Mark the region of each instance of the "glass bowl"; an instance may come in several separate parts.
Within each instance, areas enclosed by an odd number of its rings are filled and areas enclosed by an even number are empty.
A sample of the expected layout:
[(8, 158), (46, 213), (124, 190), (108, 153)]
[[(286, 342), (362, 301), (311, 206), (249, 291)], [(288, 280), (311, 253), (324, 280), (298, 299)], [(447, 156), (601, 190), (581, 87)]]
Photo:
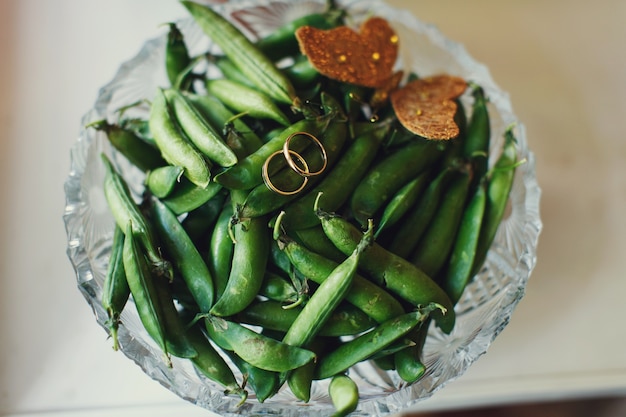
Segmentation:
[[(524, 127), (515, 117), (508, 95), (497, 86), (486, 67), (473, 59), (461, 45), (445, 38), (435, 27), (425, 24), (409, 13), (375, 0), (339, 1), (356, 23), (373, 14), (388, 20), (401, 39), (398, 68), (424, 76), (442, 73), (457, 75), (482, 86), (489, 100), (492, 133), (490, 159), (492, 165), (501, 150), (505, 128), (516, 122), (519, 158), (527, 161), (517, 169), (507, 214), (499, 229), (484, 266), (469, 286), (456, 307), (457, 323), (451, 334), (445, 335), (435, 326), (431, 326), (424, 350), (425, 376), (409, 386), (391, 372), (384, 372), (364, 362), (350, 372), (359, 385), (361, 400), (354, 415), (379, 416), (402, 411), (427, 398), (466, 371), (470, 365), (486, 352), (492, 342), (508, 323), (516, 306), (523, 296), (527, 282), (536, 262), (536, 245), (542, 225), (539, 215), (540, 190), (535, 178), (533, 153), (528, 149)], [(108, 263), (114, 227), (102, 189), (104, 172), (99, 153), (107, 153), (125, 177), (138, 198), (143, 188), (143, 174), (112, 149), (104, 133), (82, 127), (78, 140), (71, 150), (71, 169), (65, 184), (66, 204), (64, 215), (68, 240), (67, 253), (75, 269), (78, 287), (93, 310), (97, 323), (106, 329), (107, 316), (100, 303), (101, 291)], [(238, 408), (239, 398), (223, 395), (221, 387), (197, 374), (187, 361), (174, 358), (171, 369), (163, 362), (161, 352), (144, 330), (134, 309), (126, 308), (121, 318), (123, 324), (119, 330), (120, 350), (149, 376), (183, 399), (221, 415), (325, 416), (333, 413), (325, 381), (314, 382), (310, 403), (303, 405), (286, 388), (261, 404), (252, 396)], [(118, 109), (151, 97), (157, 86), (168, 86), (163, 63), (166, 37), (163, 35), (147, 41), (135, 57), (122, 65), (112, 81), (100, 90), (94, 106), (82, 119), (82, 126), (100, 119), (116, 120)], [(299, 16), (324, 9), (325, 0), (260, 0), (256, 1), (232, 1), (213, 6), (252, 38), (262, 37), (282, 24)], [(176, 22), (186, 38), (191, 56), (216, 48), (189, 17)], [(147, 117), (147, 107), (135, 106), (128, 110), (128, 116)], [(469, 96), (460, 98), (469, 109)]]

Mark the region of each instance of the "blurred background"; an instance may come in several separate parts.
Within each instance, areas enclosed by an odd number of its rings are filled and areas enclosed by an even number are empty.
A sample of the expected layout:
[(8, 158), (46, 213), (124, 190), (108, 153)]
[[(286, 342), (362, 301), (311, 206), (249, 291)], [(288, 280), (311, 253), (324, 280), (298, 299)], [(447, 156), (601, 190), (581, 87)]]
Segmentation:
[[(490, 349), (467, 373), (416, 407), (411, 416), (509, 416), (558, 417), (626, 415), (626, 331), (623, 325), (626, 259), (626, 143), (623, 132), (626, 113), (626, 2), (619, 0), (509, 0), (438, 0), (388, 0), (389, 4), (403, 8), (441, 29), (451, 39), (463, 43), (473, 57), (489, 66), (496, 82), (510, 94), (517, 116), (526, 125), (529, 144), (536, 157), (538, 179), (543, 192), (541, 206), (544, 230), (539, 239), (538, 263), (526, 292), (510, 323)], [(74, 273), (65, 253), (66, 241), (62, 219), (64, 204), (63, 183), (69, 171), (69, 150), (77, 138), (81, 116), (92, 106), (99, 88), (112, 78), (119, 65), (137, 52), (145, 39), (163, 33), (160, 24), (185, 15), (177, 0), (54, 0), (0, 0), (0, 321), (0, 416), (49, 417), (169, 416), (175, 413), (189, 417), (212, 415), (190, 405), (152, 381), (121, 354), (114, 352), (76, 287)]]

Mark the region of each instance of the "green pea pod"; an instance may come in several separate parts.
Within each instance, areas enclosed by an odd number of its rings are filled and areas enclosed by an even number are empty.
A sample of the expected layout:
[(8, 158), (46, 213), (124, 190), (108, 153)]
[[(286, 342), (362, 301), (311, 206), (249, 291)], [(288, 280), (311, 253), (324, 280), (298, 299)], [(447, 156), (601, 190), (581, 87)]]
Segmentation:
[(470, 200), (463, 214), (456, 239), (447, 265), (442, 280), (443, 289), (447, 292), (453, 303), (458, 302), (464, 289), (471, 278), (471, 274), (475, 257), (478, 240), (484, 215), (486, 200), (486, 193), (485, 184), (481, 183)]
[(169, 28), (165, 50), (165, 62), (166, 72), (171, 85), (176, 86), (179, 84), (179, 76), (185, 72), (191, 63), (191, 59), (184, 40), (184, 36), (175, 23), (169, 23)]
[(414, 251), (423, 233), (428, 226), (438, 207), (446, 186), (453, 172), (451, 169), (443, 169), (429, 184), (422, 195), (407, 215), (400, 220), (401, 226), (397, 230), (387, 247), (389, 251), (403, 258), (407, 259)]
[(252, 117), (260, 119), (267, 119), (275, 121), (284, 126), (289, 126), (291, 123), (289, 119), (269, 96), (253, 88), (229, 79), (210, 79), (206, 81), (206, 85), (208, 92), (216, 97), (232, 110), (236, 112), (244, 112)]
[(494, 239), (499, 226), (504, 216), (515, 176), (515, 168), (518, 163), (517, 156), (516, 142), (512, 126), (505, 131), (505, 140), (503, 150), (488, 178), (485, 212), (477, 247), (472, 276), (478, 272), (484, 263), (489, 249)]
[[(376, 243), (372, 243), (364, 252), (360, 266), (377, 283), (407, 301), (418, 307), (432, 303), (437, 303), (445, 308), (445, 315), (443, 309), (435, 313), (435, 318), (442, 329), (448, 334), (454, 326), (455, 318), (453, 306), (448, 296), (438, 284), (428, 275), (411, 263), (389, 251)], [(339, 250), (346, 254), (354, 250), (362, 238), (362, 232), (355, 226), (342, 217), (317, 210), (323, 228), (326, 234)]]
[(232, 61), (225, 56), (221, 56), (213, 61), (222, 73), (223, 77), (227, 79), (252, 88), (256, 88), (256, 86), (236, 67)]
[(119, 152), (134, 165), (142, 171), (146, 172), (164, 165), (166, 165), (166, 161), (162, 158), (158, 148), (152, 144), (145, 141), (132, 131), (117, 125), (110, 124), (105, 120), (92, 123), (88, 126), (96, 129), (96, 130), (105, 132), (110, 143)]
[(421, 356), (431, 320), (430, 316), (421, 326), (411, 330), (405, 337), (411, 341), (413, 345), (399, 351), (393, 355), (394, 367), (400, 378), (409, 383), (413, 383), (422, 377), (426, 371), (426, 367), (422, 360)]
[(151, 218), (166, 252), (185, 282), (201, 312), (206, 313), (211, 309), (215, 296), (214, 284), (208, 268), (203, 258), (175, 215), (170, 209), (157, 199), (152, 199), (150, 207)]
[(356, 410), (359, 400), (359, 392), (357, 384), (350, 378), (346, 375), (335, 375), (331, 380), (328, 389), (329, 395), (336, 411), (332, 415), (332, 417), (344, 417)]
[(297, 302), (301, 299), (301, 294), (297, 291), (292, 282), (288, 279), (277, 273), (267, 270), (262, 285), (259, 291), (259, 295), (262, 295), (270, 300), (279, 302), (283, 311), (285, 304), (290, 305)]
[[(316, 365), (316, 361), (312, 361), (307, 364), (291, 371), (287, 376), (287, 382), (290, 390), (297, 398), (306, 403), (310, 400), (312, 384)], [(307, 347), (308, 349), (314, 351), (319, 358), (327, 351), (336, 343), (334, 338), (317, 337)]]
[(216, 98), (209, 95), (188, 94), (186, 95), (192, 103), (213, 126), (224, 134), (226, 142), (240, 160), (259, 149), (264, 143), (251, 128), (239, 117), (232, 112), (220, 101)]
[(325, 205), (330, 210), (336, 210), (348, 200), (350, 194), (348, 190), (353, 190), (366, 173), (375, 157), (388, 130), (384, 125), (365, 132), (359, 136), (351, 143), (337, 162), (335, 166), (318, 185), (302, 196), (285, 207), (283, 221), (284, 226), (287, 230), (304, 229), (318, 225), (319, 221), (314, 212), (313, 207), (319, 193), (323, 192)]
[(296, 240), (305, 247), (325, 257), (326, 258), (339, 263), (345, 259), (345, 255), (334, 246), (328, 238), (319, 224), (316, 226), (304, 229), (295, 230), (291, 232)]
[(155, 341), (164, 354), (169, 365), (172, 366), (166, 341), (166, 334), (162, 309), (156, 287), (151, 275), (143, 253), (141, 252), (132, 228), (132, 221), (129, 221), (125, 229), (125, 234), (123, 250), (123, 262), (126, 273), (127, 280), (139, 318), (150, 337)]
[(102, 289), (102, 298), (101, 303), (108, 315), (108, 319), (106, 324), (113, 341), (113, 349), (117, 351), (119, 349), (118, 330), (120, 322), (120, 315), (124, 308), (130, 295), (130, 291), (127, 281), (123, 263), (123, 256), (124, 234), (123, 230), (116, 225), (114, 232), (109, 263)]
[[(401, 303), (380, 287), (357, 274), (353, 279), (350, 291), (345, 295), (345, 299), (373, 319), (379, 323), (402, 314), (404, 310)], [(295, 268), (302, 274), (314, 282), (321, 284), (339, 264), (307, 249), (293, 240), (281, 235), (279, 245), (282, 249), (281, 253), (285, 253)]]
[(165, 205), (177, 215), (187, 213), (200, 207), (220, 193), (223, 189), (222, 185), (212, 182), (205, 187), (201, 187), (194, 184), (185, 178), (181, 178), (180, 182), (176, 185), (174, 189), (162, 200)]
[[(232, 265), (226, 288), (210, 311), (212, 315), (223, 316), (228, 316), (238, 313), (251, 303), (256, 296), (262, 284), (266, 268), (269, 251), (270, 236), (265, 217), (258, 217), (233, 225), (235, 241), (233, 251)], [(239, 204), (240, 198), (237, 192), (232, 192), (232, 204)]]
[(432, 312), (438, 310), (443, 312), (444, 308), (436, 304), (429, 304), (417, 310), (389, 320), (381, 324), (369, 332), (363, 334), (343, 344), (323, 357), (319, 358), (315, 377), (318, 379), (323, 379), (335, 376), (344, 372), (349, 368), (357, 363), (367, 359), (405, 335), (414, 328), (424, 322)]
[(152, 103), (149, 120), (149, 126), (158, 147), (161, 151), (163, 157), (169, 164), (182, 167), (184, 170), (184, 175), (192, 182), (199, 187), (206, 188), (210, 182), (211, 176), (209, 164), (202, 154), (192, 145), (182, 132), (175, 119), (168, 104), (163, 90), (158, 88)]
[(365, 234), (361, 242), (349, 257), (335, 268), (311, 296), (301, 312), (297, 316), (289, 328), (283, 339), (284, 343), (295, 346), (305, 346), (317, 335), (322, 327), (342, 300), (349, 289), (355, 276), (361, 253), (370, 242), (372, 230)]
[(219, 346), (223, 349), (235, 352), (240, 357), (252, 365), (261, 369), (277, 372), (285, 372), (304, 365), (315, 359), (315, 354), (309, 350), (287, 344), (255, 332), (237, 323), (217, 317), (211, 316), (205, 319), (205, 323), (209, 337)]
[(487, 107), (487, 100), (481, 87), (475, 85), (473, 91), (474, 103), (472, 107), (472, 112), (468, 121), (466, 137), (463, 148), (463, 155), (467, 158), (473, 161), (473, 168), (475, 181), (480, 181), (487, 171), (488, 163), (490, 140), (491, 133), (490, 130), (490, 119)]
[[(281, 133), (275, 136), (267, 142), (256, 151), (245, 158), (240, 160), (237, 164), (220, 173), (215, 176), (214, 180), (225, 187), (230, 189), (245, 190), (251, 189), (263, 183), (262, 172), (262, 167), (266, 160), (275, 152), (281, 150), (285, 142), (290, 135), (300, 132), (307, 132), (317, 136), (324, 128), (327, 124), (327, 120), (323, 118), (315, 120), (311, 120), (307, 119), (299, 121), (281, 131)], [(296, 141), (292, 149), (299, 153), (308, 144), (303, 141)], [(282, 167), (286, 166), (286, 160), (282, 165)], [(281, 160), (276, 158), (278, 163)]]
[(197, 326), (192, 326), (188, 332), (188, 338), (198, 353), (198, 355), (191, 360), (195, 368), (205, 377), (219, 384), (225, 388), (225, 393), (229, 395), (239, 395), (241, 399), (241, 403), (246, 400), (248, 394), (238, 383), (231, 369), (222, 356), (216, 351), (202, 332)]
[[(261, 216), (273, 212), (296, 198), (298, 194), (285, 195), (279, 194), (269, 188), (264, 183), (251, 190), (239, 212), (240, 216), (244, 218)], [(322, 134), (319, 140), (325, 149), (326, 157), (326, 171), (332, 170), (346, 141), (347, 128), (345, 123), (332, 123)], [(290, 191), (299, 187), (304, 179), (289, 167), (286, 167), (271, 177), (272, 183), (280, 189), (286, 187), (286, 191)], [(312, 171), (316, 171), (318, 166), (322, 166), (323, 162), (320, 150), (317, 146), (309, 146), (302, 155), (309, 165)], [(302, 192), (314, 186), (325, 176), (323, 174), (308, 177), (308, 183)]]
[(425, 231), (410, 259), (412, 263), (431, 277), (435, 277), (443, 267), (448, 258), (455, 241), (457, 232), (465, 209), (467, 196), (469, 192), (470, 183), (472, 178), (470, 172), (461, 172), (456, 177), (452, 179), (439, 206), (428, 227)]
[(416, 137), (406, 145), (386, 156), (367, 173), (354, 191), (351, 198), (351, 208), (354, 216), (361, 225), (365, 226), (369, 219), (373, 218), (378, 211), (403, 185), (423, 172), (437, 160), (443, 153), (441, 147), (436, 142)]
[(226, 190), (222, 190), (199, 207), (187, 212), (182, 221), (183, 227), (189, 236), (196, 245), (201, 253), (205, 253), (209, 244), (209, 237), (214, 229), (218, 217), (224, 206), (228, 194)]
[(208, 254), (207, 263), (214, 280), (217, 297), (222, 295), (227, 285), (231, 269), (234, 248), (232, 239), (229, 232), (233, 213), (232, 205), (228, 203), (223, 206), (211, 235)]
[[(303, 306), (298, 306), (290, 308), (286, 308), (282, 302), (268, 300), (253, 303), (236, 316), (239, 322), (262, 327), (266, 329), (279, 331), (285, 333), (303, 310)], [(349, 304), (341, 304), (338, 305), (334, 311), (329, 315), (326, 322), (319, 330), (319, 336), (343, 336), (359, 334), (373, 327), (377, 323), (360, 310)]]
[(118, 227), (125, 230), (128, 224), (132, 224), (132, 233), (137, 236), (141, 243), (151, 264), (151, 268), (160, 275), (166, 276), (170, 280), (173, 276), (171, 266), (161, 255), (156, 243), (154, 232), (146, 219), (133, 199), (126, 182), (115, 169), (107, 156), (104, 154), (101, 155), (106, 170), (103, 188), (108, 205)]
[(228, 167), (234, 165), (237, 161), (237, 157), (224, 141), (219, 133), (213, 127), (182, 93), (178, 90), (174, 89), (166, 89), (164, 93), (173, 115), (176, 119), (180, 127), (186, 136), (195, 146), (200, 151), (213, 162), (222, 167)]
[(398, 222), (402, 217), (415, 203), (420, 196), (430, 177), (429, 173), (426, 172), (421, 174), (406, 184), (394, 195), (386, 206), (381, 216), (376, 234), (377, 237), (385, 228), (389, 228)]
[(196, 22), (206, 35), (220, 47), (225, 55), (262, 91), (277, 101), (286, 104), (292, 104), (296, 96), (294, 87), (285, 75), (240, 31), (230, 22), (211, 8), (191, 1), (181, 1), (188, 10)]
[(179, 181), (183, 173), (183, 168), (170, 165), (165, 165), (149, 171), (146, 175), (145, 183), (147, 187), (153, 195), (159, 198), (165, 198), (172, 192)]
[(184, 324), (175, 305), (168, 283), (164, 280), (154, 280), (156, 290), (156, 294), (162, 311), (163, 326), (165, 330), (167, 351), (172, 355), (181, 358), (191, 359), (197, 356), (197, 352), (187, 337), (187, 332), (185, 322)]

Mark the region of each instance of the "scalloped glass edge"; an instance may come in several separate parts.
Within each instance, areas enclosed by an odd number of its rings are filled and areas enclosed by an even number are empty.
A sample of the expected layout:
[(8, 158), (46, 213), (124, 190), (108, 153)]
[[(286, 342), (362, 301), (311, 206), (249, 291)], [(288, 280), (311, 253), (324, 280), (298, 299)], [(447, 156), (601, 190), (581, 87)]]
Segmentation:
[[(499, 153), (504, 129), (515, 122), (519, 158), (527, 161), (517, 169), (511, 200), (511, 214), (502, 224), (483, 267), (457, 308), (459, 323), (451, 335), (444, 335), (432, 327), (425, 350), (425, 361), (429, 368), (423, 378), (406, 387), (387, 373), (359, 367), (354, 375), (366, 388), (358, 408), (352, 416), (380, 416), (403, 411), (428, 398), (448, 383), (458, 378), (480, 357), (485, 354), (493, 341), (507, 325), (515, 308), (524, 295), (526, 285), (536, 263), (536, 248), (542, 225), (539, 214), (540, 189), (536, 181), (534, 155), (527, 146), (525, 126), (516, 119), (508, 95), (495, 84), (486, 66), (475, 61), (462, 45), (443, 36), (435, 26), (424, 23), (410, 13), (389, 6), (377, 0), (340, 1), (356, 22), (371, 13), (388, 18), (403, 40), (402, 33), (408, 31), (425, 39), (424, 47), (438, 56), (425, 56), (411, 44), (410, 49), (401, 47), (400, 67), (414, 69), (422, 76), (444, 71), (476, 82), (484, 88), (492, 110), (492, 160)], [(63, 216), (68, 239), (67, 254), (75, 270), (78, 287), (92, 309), (98, 323), (105, 328), (107, 317), (98, 300), (109, 251), (113, 222), (106, 214), (89, 212), (90, 208), (103, 205), (85, 184), (102, 174), (93, 166), (94, 156), (106, 151), (121, 168), (129, 174), (138, 188), (141, 184), (139, 174), (111, 150), (102, 134), (81, 127), (78, 140), (71, 150), (71, 167), (65, 186), (66, 202)], [(325, 383), (317, 383), (310, 405), (298, 404), (289, 392), (282, 392), (274, 399), (261, 403), (252, 398), (238, 408), (238, 399), (223, 395), (219, 386), (198, 376), (186, 362), (174, 358), (174, 368), (168, 368), (160, 358), (158, 350), (147, 336), (135, 330), (141, 326), (130, 310), (121, 317), (125, 324), (120, 330), (121, 351), (149, 376), (183, 399), (216, 413), (227, 416), (244, 415), (322, 416), (331, 414), (333, 409), (325, 393)], [(124, 88), (128, 78), (136, 68), (149, 61), (163, 49), (164, 36), (160, 36), (146, 42), (135, 57), (122, 64), (112, 81), (101, 88), (94, 106), (81, 120), (81, 126), (98, 119), (114, 117), (112, 113), (119, 106), (117, 93)], [(280, 2), (239, 0), (213, 7), (226, 14), (253, 5)], [(188, 18), (180, 21), (183, 32), (196, 30)], [(397, 388), (375, 391), (375, 385), (378, 380)], [(196, 38), (191, 42), (202, 50), (209, 45)], [(303, 0), (295, 3), (324, 3), (319, 0)], [(156, 75), (152, 82), (161, 82), (163, 75)], [(105, 220), (96, 221), (90, 218), (98, 215)], [(149, 94), (149, 89), (135, 94)]]

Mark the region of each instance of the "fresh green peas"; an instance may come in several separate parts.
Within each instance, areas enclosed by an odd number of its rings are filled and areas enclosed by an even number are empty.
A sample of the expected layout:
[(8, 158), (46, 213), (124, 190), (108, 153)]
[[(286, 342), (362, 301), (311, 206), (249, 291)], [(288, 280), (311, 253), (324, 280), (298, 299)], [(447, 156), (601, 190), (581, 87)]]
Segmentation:
[[(439, 285), (428, 275), (411, 263), (374, 242), (364, 251), (360, 265), (377, 283), (415, 306), (422, 306), (434, 302), (443, 306), (445, 310), (435, 312), (435, 318), (437, 322), (444, 331), (449, 333), (454, 326), (455, 318), (452, 304), (447, 295)], [(326, 234), (339, 250), (346, 254), (352, 252), (362, 237), (362, 232), (355, 226), (340, 216), (317, 210), (323, 228)]]
[(102, 306), (106, 310), (108, 317), (107, 325), (113, 341), (113, 349), (117, 351), (119, 347), (118, 334), (118, 330), (120, 322), (120, 315), (124, 308), (130, 295), (130, 290), (126, 278), (123, 262), (123, 256), (124, 234), (123, 230), (116, 225), (114, 232), (110, 258), (104, 283), (102, 289)]
[(457, 176), (453, 178), (436, 212), (418, 244), (411, 258), (411, 262), (431, 277), (435, 277), (444, 265), (454, 244), (456, 236), (466, 204), (466, 198), (468, 194), (472, 177), (470, 172), (459, 172)]
[(102, 120), (87, 125), (99, 131), (105, 132), (109, 141), (113, 147), (128, 159), (131, 163), (144, 172), (166, 165), (166, 161), (162, 158), (158, 149), (152, 144), (147, 142), (130, 130), (118, 125), (108, 123), (106, 120)]
[(262, 141), (252, 129), (237, 115), (232, 112), (221, 102), (216, 98), (209, 95), (187, 94), (188, 98), (192, 103), (212, 125), (216, 130), (221, 130), (225, 138), (225, 142), (233, 151), (239, 160), (253, 153), (263, 145)]
[(185, 136), (175, 121), (163, 90), (159, 88), (156, 92), (151, 108), (149, 121), (150, 129), (159, 148), (160, 149), (164, 159), (172, 165), (184, 168), (184, 175), (192, 182), (199, 187), (206, 188), (210, 182), (211, 176), (210, 168), (209, 164), (202, 154), (193, 146)]
[(146, 175), (145, 183), (147, 187), (153, 195), (159, 198), (165, 198), (173, 191), (177, 183), (179, 182), (184, 170), (180, 167), (169, 165), (165, 165), (149, 171)]
[(274, 64), (270, 59), (266, 56), (232, 24), (218, 13), (210, 8), (191, 1), (181, 1), (201, 28), (222, 50), (227, 57), (261, 90), (277, 101), (286, 104), (292, 104), (296, 96), (294, 87), (289, 80)]
[(215, 296), (214, 284), (208, 268), (203, 258), (173, 212), (157, 199), (153, 199), (150, 205), (153, 222), (165, 249), (174, 265), (179, 272), (186, 284), (201, 312), (206, 313), (211, 309)]
[(473, 92), (474, 102), (471, 115), (467, 127), (467, 134), (463, 149), (463, 155), (473, 162), (473, 169), (476, 182), (480, 181), (487, 172), (491, 131), (489, 113), (487, 107), (487, 100), (481, 86), (474, 85)]
[(208, 92), (216, 97), (232, 110), (236, 112), (244, 112), (250, 116), (260, 119), (267, 119), (275, 121), (284, 126), (290, 126), (290, 120), (274, 102), (270, 97), (253, 88), (229, 79), (211, 79), (206, 82)]
[(443, 288), (448, 294), (453, 303), (458, 302), (467, 284), (471, 278), (471, 274), (474, 262), (478, 240), (484, 215), (486, 200), (486, 187), (483, 181), (480, 183), (469, 202), (463, 214), (456, 239), (447, 265), (444, 271), (442, 281)]
[[(382, 322), (392, 317), (396, 317), (404, 312), (403, 308), (400, 302), (380, 287), (361, 276), (357, 274), (353, 279), (350, 291), (345, 295), (345, 299), (377, 322)], [(339, 264), (309, 250), (285, 236), (280, 236), (279, 245), (295, 268), (302, 274), (314, 282), (321, 284)]]
[(360, 256), (371, 241), (373, 231), (369, 230), (348, 258), (336, 267), (320, 285), (311, 296), (305, 306), (292, 323), (284, 337), (282, 342), (296, 346), (304, 346), (308, 344), (326, 322), (334, 310), (343, 299), (350, 287), (355, 276)]
[(442, 307), (436, 304), (429, 304), (417, 310), (397, 317), (389, 320), (381, 324), (369, 332), (363, 334), (341, 345), (334, 350), (318, 360), (318, 364), (315, 375), (316, 379), (324, 379), (340, 374), (355, 364), (369, 358), (380, 350), (388, 346), (406, 334), (411, 330), (425, 321), (431, 313), (439, 309), (443, 310)]
[[(286, 333), (291, 325), (301, 313), (303, 309), (301, 305), (293, 307), (286, 308), (283, 303), (269, 300), (253, 303), (236, 316), (240, 322), (263, 327), (265, 329), (274, 330)], [(373, 327), (377, 323), (360, 310), (349, 304), (343, 303), (338, 305), (328, 317), (326, 321), (320, 328), (318, 334), (321, 336), (341, 336), (354, 335), (365, 331)]]
[(229, 395), (235, 394), (240, 396), (242, 404), (247, 399), (248, 393), (243, 388), (239, 386), (233, 373), (229, 366), (222, 357), (213, 347), (198, 326), (192, 326), (188, 331), (188, 338), (198, 353), (198, 355), (191, 359), (196, 369), (205, 377), (222, 385), (225, 389), (225, 393)]
[(233, 209), (231, 204), (227, 203), (223, 207), (218, 217), (217, 221), (211, 234), (207, 262), (209, 269), (214, 280), (215, 287), (218, 298), (223, 293), (227, 285), (231, 269), (234, 245), (230, 234)]
[(171, 210), (178, 215), (190, 212), (200, 207), (223, 191), (223, 187), (219, 184), (211, 181), (206, 187), (201, 187), (194, 184), (185, 178), (181, 178), (180, 181), (168, 195), (162, 199), (163, 203)]
[(229, 357), (242, 374), (246, 385), (251, 387), (253, 391), (253, 394), (260, 403), (262, 403), (267, 399), (276, 393), (279, 387), (279, 374), (276, 372), (268, 371), (254, 366), (249, 363), (240, 357), (233, 351), (223, 350), (225, 354)]
[(219, 132), (215, 130), (211, 124), (206, 120), (199, 110), (196, 109), (186, 95), (175, 89), (166, 89), (164, 93), (173, 115), (176, 119), (177, 123), (191, 143), (208, 158), (213, 162), (223, 167), (228, 167), (234, 165), (237, 161), (237, 157), (234, 153), (223, 140)]
[(331, 400), (335, 409), (335, 413), (331, 417), (342, 417), (347, 415), (355, 410), (358, 404), (359, 398), (359, 393), (357, 384), (350, 378), (346, 375), (342, 374), (343, 375), (336, 375), (332, 378), (328, 389)]
[(261, 369), (277, 372), (285, 372), (307, 364), (315, 358), (315, 354), (309, 350), (287, 344), (255, 332), (237, 323), (214, 316), (205, 317), (205, 323), (209, 337), (219, 346), (223, 349), (233, 351), (243, 359), (252, 365)]
[[(211, 314), (219, 316), (228, 316), (238, 313), (251, 303), (256, 296), (262, 284), (268, 259), (270, 236), (266, 217), (256, 217), (233, 225), (235, 241), (233, 251), (232, 265), (227, 284), (224, 291), (210, 310)], [(233, 205), (239, 204), (244, 193), (235, 191), (231, 193)]]
[(354, 216), (361, 225), (365, 226), (369, 219), (373, 218), (381, 207), (406, 183), (421, 173), (435, 162), (442, 154), (442, 148), (436, 143), (416, 136), (406, 145), (388, 155), (370, 170), (354, 191), (351, 198), (351, 208)]
[(514, 180), (516, 167), (519, 163), (517, 157), (516, 142), (513, 131), (513, 125), (505, 131), (504, 138), (504, 148), (489, 176), (487, 188), (485, 211), (482, 228), (477, 245), (476, 254), (472, 276), (478, 272), (484, 263), (488, 251), (494, 239), (499, 226), (504, 216)]
[(259, 291), (259, 295), (262, 295), (270, 300), (279, 302), (282, 310), (293, 307), (298, 304), (302, 299), (302, 294), (297, 290), (289, 279), (284, 277), (280, 274), (267, 269), (263, 283)]
[(419, 198), (414, 207), (400, 220), (401, 226), (395, 232), (391, 242), (387, 245), (388, 250), (406, 259), (412, 255), (423, 233), (428, 226), (438, 207), (446, 186), (453, 171), (449, 169), (442, 169), (437, 175), (428, 185), (424, 191), (423, 195)]
[(144, 256), (140, 250), (133, 232), (131, 220), (125, 228), (125, 235), (123, 251), (123, 262), (128, 284), (133, 298), (134, 303), (140, 319), (144, 327), (152, 339), (154, 340), (164, 353), (169, 365), (171, 364), (166, 338), (163, 315), (159, 301), (159, 297)]
[(424, 172), (403, 186), (391, 199), (382, 213), (376, 234), (376, 237), (386, 228), (393, 226), (414, 204), (420, 196), (430, 177), (429, 173)]
[(166, 57), (165, 62), (167, 76), (172, 86), (177, 86), (181, 83), (179, 77), (184, 74), (191, 63), (191, 59), (184, 40), (184, 36), (175, 23), (168, 23), (169, 29), (167, 37), (166, 48), (165, 53)]
[(115, 169), (107, 156), (104, 154), (101, 155), (106, 170), (104, 184), (104, 192), (108, 205), (118, 227), (125, 230), (130, 223), (132, 226), (132, 232), (140, 240), (142, 245), (151, 264), (152, 269), (158, 273), (171, 279), (172, 275), (171, 265), (162, 257), (156, 243), (156, 238), (153, 230), (135, 202), (125, 181)]

